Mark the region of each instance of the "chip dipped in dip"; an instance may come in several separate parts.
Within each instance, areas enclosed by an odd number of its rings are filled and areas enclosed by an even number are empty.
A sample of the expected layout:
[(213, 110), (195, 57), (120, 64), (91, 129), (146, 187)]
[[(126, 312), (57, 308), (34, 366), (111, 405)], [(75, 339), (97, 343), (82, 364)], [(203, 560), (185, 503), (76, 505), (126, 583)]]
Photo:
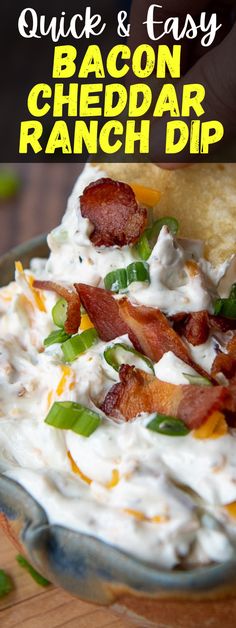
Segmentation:
[[(223, 231), (210, 223), (205, 213), (183, 211), (177, 192), (176, 211), (167, 202), (173, 191), (163, 184), (166, 173), (160, 176), (160, 192), (148, 177), (144, 186), (138, 177), (114, 176), (115, 165), (102, 168), (87, 165), (77, 182), (61, 224), (47, 237), (51, 252), (48, 260), (33, 259), (29, 271), (17, 259), (15, 281), (0, 290), (1, 332), (0, 373), (1, 379), (0, 450), (5, 473), (26, 488), (44, 508), (50, 521), (96, 537), (153, 565), (167, 569), (226, 561), (233, 557), (236, 541), (236, 313), (235, 239), (228, 224), (229, 214), (226, 208)], [(207, 249), (199, 237), (201, 222), (203, 239), (207, 241)], [(224, 238), (218, 243), (219, 229)]]

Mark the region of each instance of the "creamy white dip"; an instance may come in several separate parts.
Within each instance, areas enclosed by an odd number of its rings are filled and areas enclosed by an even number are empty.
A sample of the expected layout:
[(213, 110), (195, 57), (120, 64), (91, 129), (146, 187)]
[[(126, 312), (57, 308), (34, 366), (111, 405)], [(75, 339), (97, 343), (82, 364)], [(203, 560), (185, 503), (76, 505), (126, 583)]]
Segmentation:
[[(68, 285), (77, 281), (103, 287), (105, 274), (114, 269), (125, 267), (138, 257), (131, 247), (94, 248), (90, 240), (91, 224), (80, 215), (78, 197), (89, 182), (106, 174), (87, 165), (76, 184), (61, 224), (47, 237), (51, 252), (48, 261), (33, 260), (30, 270), (24, 272), (17, 268), (15, 281), (0, 291), (0, 450), (2, 471), (19, 482), (45, 507), (50, 522), (64, 525), (99, 538), (155, 565), (170, 569), (179, 564), (205, 564), (211, 561), (225, 561), (232, 557), (236, 542), (236, 524), (225, 506), (236, 501), (236, 431), (230, 430), (225, 436), (215, 439), (197, 439), (191, 434), (176, 438), (154, 433), (145, 427), (154, 415), (143, 415), (132, 421), (116, 423), (101, 413), (97, 408), (113, 384), (119, 381), (118, 373), (104, 360), (104, 349), (117, 341), (132, 345), (126, 335), (109, 343), (99, 341), (67, 367), (59, 343), (43, 349), (43, 341), (54, 328), (51, 311), (58, 297), (52, 292), (43, 292), (45, 311), (39, 310), (30, 283), (30, 277), (53, 280)], [(170, 315), (183, 311), (187, 312), (205, 309), (212, 312), (218, 284), (225, 272), (227, 264), (216, 270), (199, 257), (201, 250), (199, 243), (175, 239), (164, 226), (148, 261), (150, 268), (150, 285), (130, 284), (128, 298), (135, 304), (158, 307)], [(88, 438), (51, 427), (43, 422), (54, 400), (76, 401), (102, 414), (101, 426)], [(189, 384), (184, 374), (192, 374), (196, 372), (169, 351), (154, 366), (156, 377), (173, 384)], [(195, 361), (210, 372), (218, 344), (223, 348), (225, 340), (219, 333), (217, 338), (212, 335), (204, 345), (189, 348)], [(194, 273), (189, 261), (198, 259)], [(74, 472), (71, 463), (72, 458), (81, 474)]]

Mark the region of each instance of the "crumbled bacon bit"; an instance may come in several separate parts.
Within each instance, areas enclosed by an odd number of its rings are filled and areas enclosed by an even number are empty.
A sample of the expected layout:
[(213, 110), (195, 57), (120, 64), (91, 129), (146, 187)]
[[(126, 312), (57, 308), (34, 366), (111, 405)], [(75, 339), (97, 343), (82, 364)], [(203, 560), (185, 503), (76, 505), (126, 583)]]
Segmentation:
[(122, 246), (129, 244), (135, 243), (139, 238), (146, 225), (147, 219), (147, 210), (139, 205), (136, 200), (132, 188), (127, 184), (107, 178), (101, 178), (86, 187), (80, 199), (80, 205), (82, 217), (89, 219), (94, 228), (90, 238), (94, 245), (99, 246), (111, 246), (115, 245)]
[(81, 318), (80, 307), (80, 301), (79, 296), (77, 292), (71, 291), (57, 283), (50, 281), (46, 281), (34, 280), (33, 285), (34, 288), (42, 290), (52, 291), (54, 292), (66, 300), (68, 304), (67, 311), (67, 316), (66, 321), (64, 326), (65, 330), (68, 334), (75, 334), (78, 330), (80, 323)]
[(207, 311), (197, 311), (199, 312), (194, 312), (189, 315), (185, 321), (182, 326), (182, 333), (188, 342), (194, 346), (200, 345), (206, 342), (209, 336), (208, 315)]
[(210, 328), (218, 330), (222, 332), (225, 332), (236, 329), (236, 320), (214, 315), (208, 314), (208, 319)]
[(170, 318), (174, 328), (178, 334), (184, 336), (192, 345), (196, 346), (206, 342), (211, 329), (223, 332), (225, 332), (236, 329), (236, 320), (226, 318), (209, 314), (205, 309), (204, 311), (194, 312), (189, 314), (184, 312), (179, 313), (172, 316)]
[[(235, 330), (236, 325), (236, 321), (222, 317), (212, 315), (205, 311), (201, 311), (189, 314), (182, 312), (170, 317), (174, 327), (178, 334), (185, 337), (191, 344), (195, 345), (203, 344), (207, 339), (211, 330), (215, 330), (224, 333)], [(211, 375), (214, 381), (218, 374), (223, 373), (230, 382), (236, 374), (236, 334), (234, 333), (227, 346), (227, 353), (219, 352), (214, 361), (211, 370)]]
[(226, 349), (228, 353), (219, 352), (215, 359), (213, 363), (211, 372), (214, 377), (220, 372), (224, 374), (228, 380), (232, 381), (233, 378), (236, 377), (236, 334), (234, 334), (228, 343)]
[(228, 388), (221, 386), (209, 387), (193, 385), (175, 385), (162, 381), (157, 378), (131, 366), (127, 365), (122, 365), (119, 372), (120, 379), (120, 383), (113, 386), (106, 396), (101, 409), (108, 415), (118, 419), (123, 418), (128, 421), (134, 418), (142, 412), (150, 413), (157, 412), (182, 419), (187, 426), (191, 429), (195, 429), (202, 425), (213, 412), (220, 410), (226, 407), (229, 396)]
[(185, 312), (179, 312), (169, 317), (169, 318), (172, 322), (174, 326), (175, 329), (176, 327), (176, 326), (180, 325), (185, 322), (189, 315)]

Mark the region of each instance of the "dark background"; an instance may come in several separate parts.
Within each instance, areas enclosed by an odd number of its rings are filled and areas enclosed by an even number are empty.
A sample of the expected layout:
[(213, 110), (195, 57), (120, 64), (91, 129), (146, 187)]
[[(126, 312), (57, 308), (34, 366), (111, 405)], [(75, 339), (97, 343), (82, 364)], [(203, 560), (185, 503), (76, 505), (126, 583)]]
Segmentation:
[(0, 200), (0, 255), (7, 251), (12, 247), (25, 241), (41, 233), (47, 233), (60, 222), (62, 216), (65, 210), (67, 199), (77, 178), (83, 167), (83, 164), (10, 164), (3, 166), (0, 165), (0, 173), (7, 168), (8, 171), (18, 174), (20, 179), (20, 186), (19, 191), (14, 197), (7, 200)]

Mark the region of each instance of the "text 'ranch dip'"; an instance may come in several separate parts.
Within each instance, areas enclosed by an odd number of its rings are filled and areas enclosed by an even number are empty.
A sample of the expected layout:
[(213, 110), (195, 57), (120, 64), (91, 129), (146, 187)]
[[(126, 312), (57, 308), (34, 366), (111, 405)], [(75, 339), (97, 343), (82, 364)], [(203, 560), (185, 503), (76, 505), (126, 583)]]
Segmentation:
[[(202, 256), (202, 242), (179, 239), (168, 226), (162, 225), (144, 265), (148, 269), (149, 279), (128, 281), (127, 288), (113, 295), (117, 304), (126, 298), (134, 311), (143, 306), (160, 310), (170, 329), (178, 322), (177, 314), (205, 312), (210, 320), (210, 327), (203, 342), (191, 343), (187, 334), (183, 333), (184, 318), (179, 317), (180, 327), (175, 332), (189, 357), (187, 361), (173, 350), (170, 341), (159, 359), (143, 360), (143, 354), (150, 357), (141, 344), (139, 351), (126, 332), (108, 341), (96, 337), (94, 342), (72, 361), (66, 360), (60, 341), (44, 346), (44, 340), (57, 329), (52, 317), (52, 309), (60, 297), (55, 291), (34, 288), (33, 280), (52, 281), (71, 290), (76, 282), (104, 289), (104, 278), (113, 271), (126, 268), (140, 260), (137, 245), (96, 246), (91, 240), (93, 225), (89, 219), (80, 215), (78, 198), (89, 183), (107, 175), (88, 164), (77, 182), (61, 225), (52, 231), (47, 240), (51, 251), (49, 260), (33, 260), (29, 271), (17, 263), (15, 281), (0, 291), (1, 320), (0, 325), (0, 436), (1, 468), (7, 476), (20, 482), (44, 508), (51, 523), (60, 524), (98, 538), (157, 566), (170, 569), (178, 565), (206, 564), (212, 561), (227, 561), (234, 555), (236, 540), (236, 433), (227, 420), (227, 407), (232, 420), (232, 400), (217, 408), (217, 420), (210, 425), (208, 418), (193, 429), (195, 419), (182, 436), (156, 431), (147, 427), (157, 416), (157, 411), (142, 411), (128, 421), (117, 415), (107, 416), (102, 405), (111, 388), (120, 382), (119, 373), (104, 355), (110, 347), (118, 343), (127, 347), (111, 353), (111, 361), (119, 358), (119, 364), (128, 364), (131, 374), (133, 365), (150, 379), (150, 387), (157, 382), (191, 390), (199, 384), (207, 396), (216, 385), (225, 390), (230, 387), (230, 379), (223, 369), (212, 377), (212, 367), (218, 355), (227, 356), (228, 347), (236, 332), (213, 324), (214, 305), (219, 295), (217, 291), (227, 273), (231, 259), (215, 270)], [(97, 414), (101, 421), (96, 430), (87, 437), (68, 429), (58, 429), (46, 423), (45, 419), (54, 403), (63, 401), (79, 404)], [(82, 309), (80, 333), (93, 326)], [(176, 419), (177, 411), (161, 412)], [(226, 301), (230, 290), (229, 285), (222, 296)], [(183, 415), (180, 425), (185, 428), (186, 422)]]

